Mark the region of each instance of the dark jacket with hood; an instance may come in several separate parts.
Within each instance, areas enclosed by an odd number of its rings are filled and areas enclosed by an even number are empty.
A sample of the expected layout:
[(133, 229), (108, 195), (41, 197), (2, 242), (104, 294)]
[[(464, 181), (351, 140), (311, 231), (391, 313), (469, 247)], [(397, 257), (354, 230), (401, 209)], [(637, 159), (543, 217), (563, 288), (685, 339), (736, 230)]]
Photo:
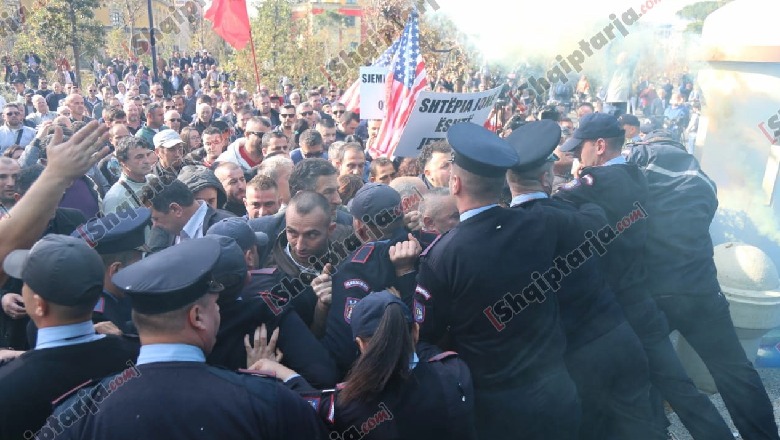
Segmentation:
[(645, 263), (648, 273), (647, 283), (643, 287), (652, 295), (686, 294), (691, 295), (710, 295), (720, 291), (713, 255), (713, 246), (709, 228), (718, 206), (716, 185), (701, 169), (696, 158), (688, 153), (682, 145), (673, 141), (661, 139), (656, 142), (643, 142), (635, 145), (627, 161), (638, 166), (647, 178), (649, 193), (646, 204), (648, 228), (648, 236)]
[[(211, 187), (215, 188), (217, 192), (217, 206), (223, 206), (227, 199), (227, 196), (221, 184), (212, 171), (205, 167), (189, 165), (182, 168), (178, 176), (178, 180), (182, 181), (194, 194), (205, 188)], [(174, 244), (175, 236), (174, 236), (159, 228), (152, 228), (148, 244), (151, 252), (157, 252)], [(232, 213), (208, 206), (206, 215), (203, 224), (203, 235), (205, 235), (209, 227), (221, 220), (230, 217), (235, 217)]]

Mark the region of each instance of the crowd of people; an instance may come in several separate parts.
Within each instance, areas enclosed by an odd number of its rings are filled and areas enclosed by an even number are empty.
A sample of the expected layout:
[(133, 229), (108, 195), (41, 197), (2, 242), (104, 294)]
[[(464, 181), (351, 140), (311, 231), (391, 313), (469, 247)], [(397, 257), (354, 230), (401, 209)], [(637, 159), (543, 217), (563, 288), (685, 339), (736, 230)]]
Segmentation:
[(363, 119), (339, 101), (341, 90), (323, 87), (300, 91), (285, 82), (280, 93), (260, 84), (253, 93), (225, 76), (208, 52), (174, 54), (154, 77), (141, 62), (95, 64), (97, 81), (83, 90), (73, 81), (39, 79), (34, 91), (17, 75), (18, 102), (4, 103), (0, 131), (0, 257), (3, 274), (0, 352), (0, 438), (149, 438), (600, 439), (666, 439), (668, 423), (662, 403), (666, 400), (695, 439), (733, 439), (733, 434), (708, 398), (689, 379), (667, 336), (677, 328), (706, 363), (743, 439), (779, 439), (772, 407), (759, 377), (742, 350), (717, 281), (708, 229), (717, 205), (715, 186), (672, 132), (645, 129), (634, 111), (613, 115), (586, 101), (564, 109), (552, 105), (531, 116), (513, 107), (494, 129), (464, 122), (450, 128), (446, 139), (427, 144), (417, 157), (375, 158), (368, 153), (382, 122)]

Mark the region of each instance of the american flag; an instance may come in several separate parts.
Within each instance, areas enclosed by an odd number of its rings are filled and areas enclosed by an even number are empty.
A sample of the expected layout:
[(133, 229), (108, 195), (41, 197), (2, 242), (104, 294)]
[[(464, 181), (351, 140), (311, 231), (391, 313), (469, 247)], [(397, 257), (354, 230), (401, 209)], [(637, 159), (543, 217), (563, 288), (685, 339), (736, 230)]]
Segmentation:
[(368, 149), (373, 158), (392, 156), (416, 102), (418, 95), (427, 85), (427, 77), (419, 43), (419, 24), (417, 11), (413, 10), (404, 29), (397, 43), (397, 50), (392, 57), (389, 67), (389, 74), (386, 81), (387, 89), (387, 97), (385, 101), (387, 112), (379, 131), (376, 142)]
[[(358, 78), (345, 92), (340, 99), (340, 102), (343, 103), (348, 111), (360, 112), (360, 79)], [(399, 40), (396, 40), (371, 66), (388, 67), (394, 54), (398, 50)]]

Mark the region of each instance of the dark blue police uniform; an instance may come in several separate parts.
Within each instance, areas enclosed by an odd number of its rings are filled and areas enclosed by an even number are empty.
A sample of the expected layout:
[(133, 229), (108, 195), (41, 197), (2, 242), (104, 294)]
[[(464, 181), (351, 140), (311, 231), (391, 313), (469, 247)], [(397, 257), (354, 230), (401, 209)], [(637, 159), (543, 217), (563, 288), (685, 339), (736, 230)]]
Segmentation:
[[(597, 231), (607, 224), (603, 210), (594, 204), (586, 203), (578, 209), (572, 204), (559, 199), (550, 199), (547, 192), (533, 192), (517, 193), (513, 187), (512, 208), (525, 210), (544, 224), (562, 223), (567, 234), (561, 234), (556, 261), (560, 268), (569, 272), (561, 281), (561, 288), (557, 293), (563, 326), (567, 337), (566, 364), (582, 401), (583, 416), (579, 439), (629, 438), (634, 439), (666, 439), (665, 433), (653, 425), (647, 360), (639, 340), (625, 319), (619, 305), (601, 272), (599, 256), (605, 249), (595, 247), (587, 238), (590, 231)], [(558, 160), (553, 153), (560, 140), (560, 126), (549, 119), (527, 124), (513, 131), (507, 140), (517, 151), (520, 160), (512, 169), (512, 177), (524, 173), (541, 173), (545, 164)]]
[[(389, 252), (390, 247), (407, 240), (409, 232), (402, 225), (401, 197), (399, 193), (389, 186), (377, 183), (370, 183), (360, 188), (350, 203), (350, 212), (354, 217), (359, 219), (366, 225), (368, 233), (377, 239), (367, 242), (347, 256), (332, 275), (332, 302), (328, 312), (325, 333), (321, 341), (334, 358), (341, 372), (346, 373), (357, 356), (357, 346), (351, 335), (350, 325), (352, 310), (359, 301), (371, 292), (380, 291), (392, 286), (398, 289), (404, 302), (411, 308), (416, 282), (416, 272), (410, 272), (398, 277), (395, 266), (390, 259)], [(386, 227), (395, 228), (389, 231)]]
[[(727, 439), (734, 436), (708, 398), (698, 391), (688, 376), (668, 338), (669, 330), (665, 315), (658, 308), (646, 290), (645, 249), (647, 238), (646, 206), (648, 191), (646, 179), (636, 165), (626, 164), (622, 156), (617, 156), (601, 166), (582, 168), (580, 177), (561, 187), (555, 196), (578, 205), (585, 203), (596, 203), (604, 209), (609, 224), (594, 234), (607, 250), (603, 256), (607, 278), (628, 321), (641, 341), (649, 362), (651, 382), (674, 409), (694, 438)], [(591, 114), (584, 117), (572, 138), (561, 147), (562, 152), (574, 151), (587, 139), (609, 138), (623, 136), (624, 132), (614, 117), (606, 114)], [(654, 402), (659, 425), (666, 424), (660, 399)]]
[(347, 257), (332, 276), (332, 302), (328, 312), (326, 330), (321, 342), (331, 354), (343, 375), (347, 372), (357, 356), (357, 345), (351, 337), (350, 324), (352, 310), (359, 301), (371, 292), (383, 290), (391, 286), (396, 287), (401, 292), (403, 301), (411, 306), (413, 293), (416, 286), (416, 272), (411, 272), (400, 277), (396, 276), (395, 267), (389, 259), (389, 247), (408, 239), (405, 228), (400, 228), (388, 239), (366, 243)]
[[(475, 387), (477, 431), (480, 438), (513, 439), (519, 436), (528, 439), (573, 439), (577, 437), (580, 410), (575, 387), (564, 365), (565, 338), (554, 292), (536, 286), (535, 276), (546, 273), (555, 257), (561, 231), (544, 224), (523, 210), (510, 210), (486, 203), (483, 207), (461, 212), (461, 223), (424, 251), (421, 258), (413, 313), (421, 326), (420, 339), (437, 344), (449, 333), (455, 349), (471, 368)], [(482, 127), (466, 123), (449, 128), (448, 139), (455, 152), (453, 174), (457, 177), (460, 169), (496, 184), (496, 200), (506, 171), (518, 161), (515, 149)]]
[[(338, 398), (346, 384), (341, 384), (334, 390), (320, 391), (312, 388), (300, 377), (289, 378), (286, 384), (292, 389), (302, 394), (318, 412), (333, 433), (339, 433), (343, 439), (354, 438), (381, 440), (398, 439), (413, 440), (444, 439), (471, 440), (476, 438), (474, 423), (474, 393), (470, 374), (467, 365), (453, 352), (444, 352), (420, 359), (417, 348), (409, 364), (409, 374), (405, 377), (393, 376), (381, 390), (372, 399), (355, 399), (346, 403)], [(352, 335), (372, 337), (390, 303), (401, 304), (401, 309), (410, 326), (414, 322), (410, 310), (397, 298), (386, 291), (370, 293), (353, 308), (353, 319), (350, 325)]]
[[(167, 344), (150, 344), (142, 346), (137, 365), (124, 375), (104, 379), (62, 400), (55, 413), (56, 417), (78, 419), (67, 427), (61, 438), (163, 439), (176, 438), (209, 438), (232, 439), (260, 438), (277, 439), (326, 439), (327, 434), (309, 405), (274, 379), (232, 372), (209, 366), (205, 363), (206, 353), (198, 346), (175, 342)], [(150, 316), (181, 309), (209, 293), (218, 293), (223, 287), (214, 282), (212, 276), (222, 248), (218, 240), (205, 238), (185, 241), (178, 245), (161, 251), (117, 273), (112, 280), (132, 298), (135, 313)], [(70, 414), (85, 406), (96, 410), (82, 412), (83, 417), (74, 417)], [(169, 338), (175, 338), (172, 334), (164, 333)]]
[[(149, 208), (139, 207), (122, 214), (113, 213), (101, 218), (95, 218), (80, 226), (70, 236), (83, 239), (101, 255), (106, 255), (136, 251), (139, 260), (145, 248), (145, 232), (151, 221), (151, 214)], [(110, 321), (125, 334), (137, 334), (131, 319), (131, 312), (130, 299), (120, 292), (110, 293), (104, 289), (93, 311), (93, 322), (97, 323), (105, 321)]]
[(239, 297), (227, 304), (221, 305), (220, 312), (223, 317), (217, 337), (218, 342), (208, 359), (209, 363), (224, 366), (231, 369), (246, 368), (246, 354), (244, 348), (244, 336), (249, 335), (251, 340), (256, 328), (265, 323), (269, 334), (278, 327), (280, 331), (277, 346), (284, 355), (283, 361), (286, 366), (298, 372), (310, 383), (319, 388), (333, 387), (341, 376), (338, 372), (334, 361), (327, 350), (322, 346), (290, 304), (290, 296), (279, 293), (285, 278), (278, 268), (268, 268), (248, 272), (250, 277)]

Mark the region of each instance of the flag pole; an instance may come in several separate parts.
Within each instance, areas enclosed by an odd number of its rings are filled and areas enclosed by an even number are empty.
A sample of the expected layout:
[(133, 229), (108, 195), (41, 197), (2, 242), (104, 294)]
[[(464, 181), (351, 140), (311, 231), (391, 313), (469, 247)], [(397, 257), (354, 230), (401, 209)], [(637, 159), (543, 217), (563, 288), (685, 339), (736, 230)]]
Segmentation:
[(258, 90), (260, 85), (260, 79), (258, 66), (257, 64), (255, 48), (253, 40), (253, 36), (252, 31), (250, 25), (250, 42), (253, 62), (254, 66), (256, 82), (256, 86), (255, 90)]

